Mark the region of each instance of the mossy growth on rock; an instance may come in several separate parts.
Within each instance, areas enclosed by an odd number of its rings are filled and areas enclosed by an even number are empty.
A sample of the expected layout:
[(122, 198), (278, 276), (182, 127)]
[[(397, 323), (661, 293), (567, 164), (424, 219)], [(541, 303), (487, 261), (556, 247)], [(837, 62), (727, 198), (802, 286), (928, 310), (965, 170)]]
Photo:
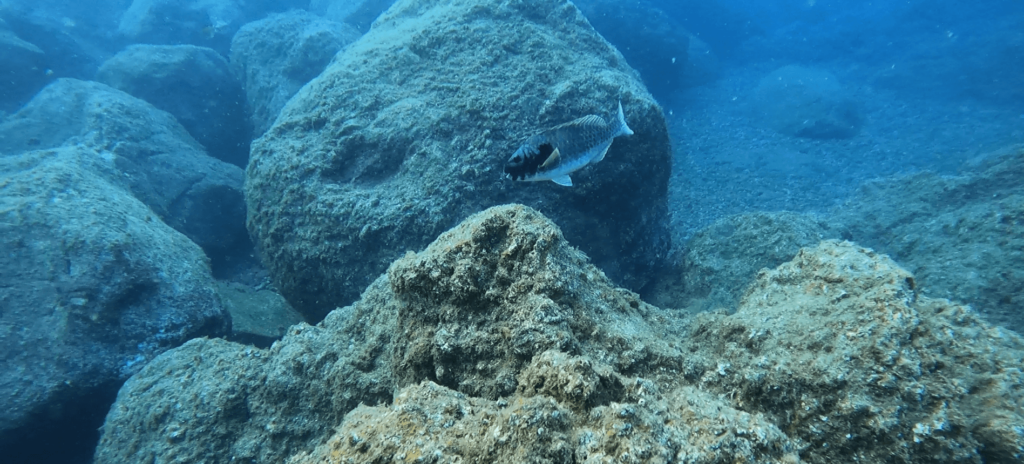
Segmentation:
[(1022, 457), (1024, 418), (1024, 343), (1017, 334), (989, 326), (965, 306), (919, 294), (913, 276), (886, 257), (848, 242), (828, 241), (801, 250), (792, 261), (757, 275), (733, 314), (709, 313), (692, 316), (647, 305), (631, 292), (616, 287), (541, 214), (521, 205), (489, 208), (440, 236), (424, 250), (399, 259), (350, 306), (336, 310), (317, 326), (297, 325), (267, 351), (219, 341), (195, 340), (156, 359), (127, 383), (108, 417), (95, 462), (212, 462), (233, 459), (261, 463), (456, 462), (767, 462), (1011, 462)]
[[(518, 203), (538, 208), (617, 283), (639, 292), (665, 264), (669, 248), (667, 192), (672, 156), (664, 114), (620, 53), (597, 33), (571, 2), (546, 0), (400, 0), (379, 18), (368, 33), (342, 50), (320, 75), (296, 93), (264, 135), (254, 142), (247, 177), (248, 227), (278, 289), (310, 321), (320, 321), (334, 306), (351, 304), (372, 280), (408, 250), (418, 250), (470, 215), (497, 204)], [(620, 101), (634, 135), (617, 138), (603, 161), (573, 173), (574, 187), (568, 188), (551, 183), (520, 183), (502, 180), (502, 166), (529, 136), (589, 114), (612, 118)]]

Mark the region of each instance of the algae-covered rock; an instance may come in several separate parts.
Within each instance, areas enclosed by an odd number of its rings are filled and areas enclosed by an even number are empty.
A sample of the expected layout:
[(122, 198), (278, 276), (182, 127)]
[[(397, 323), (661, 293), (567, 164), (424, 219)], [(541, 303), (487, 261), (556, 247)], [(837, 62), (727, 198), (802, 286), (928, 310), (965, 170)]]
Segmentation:
[[(727, 401), (690, 388), (683, 388), (668, 395), (645, 389), (646, 381), (629, 384), (628, 402), (603, 404), (578, 414), (549, 396), (517, 396), (507, 400), (491, 401), (470, 397), (426, 381), (421, 384), (403, 389), (390, 406), (360, 406), (347, 416), (342, 426), (329, 441), (312, 452), (303, 452), (288, 460), (290, 464), (334, 464), (352, 462), (401, 462), (406, 459), (440, 463), (481, 462), (602, 463), (741, 462), (794, 463), (796, 446), (778, 429), (762, 418), (730, 407)], [(559, 370), (544, 370), (545, 375), (560, 375)]]
[[(550, 350), (587, 354), (587, 362), (637, 376), (656, 375), (680, 363), (680, 352), (670, 346), (672, 321), (632, 293), (615, 288), (580, 252), (569, 245), (555, 225), (534, 210), (520, 206), (495, 207), (466, 220), (462, 225), (441, 236), (422, 253), (405, 255), (367, 289), (358, 303), (333, 312), (319, 326), (297, 325), (268, 351), (217, 340), (195, 340), (153, 362), (126, 383), (106, 422), (96, 457), (98, 463), (177, 460), (212, 463), (233, 455), (236, 459), (270, 463), (321, 444), (347, 413), (361, 403), (373, 405), (389, 401), (400, 388), (429, 380), (459, 392), (493, 401), (517, 392), (517, 376), (536, 356)], [(590, 396), (597, 405), (618, 397), (612, 385)], [(606, 383), (625, 383), (601, 366)]]
[(928, 172), (890, 178), (865, 184), (856, 195), (836, 211), (833, 221), (848, 230), (850, 238), (888, 253), (914, 273), (923, 293), (969, 303), (993, 323), (1024, 333), (1024, 147), (1013, 146), (989, 154), (965, 166), (959, 176), (943, 176)]
[(494, 207), (467, 220), (462, 226), (442, 235), (421, 254), (408, 254), (389, 268), (388, 279), (399, 306), (396, 326), (406, 328), (404, 343), (396, 346), (392, 362), (401, 385), (407, 385), (426, 378), (466, 393), (492, 399), (515, 392), (517, 374), (533, 356), (551, 348), (573, 353), (587, 352), (591, 358), (624, 371), (644, 372), (659, 368), (678, 355), (664, 342), (646, 339), (646, 334), (666, 333), (665, 318), (631, 292), (613, 288), (602, 272), (588, 262), (584, 255), (569, 245), (557, 227), (534, 210), (517, 206)]
[[(613, 369), (577, 356), (545, 352), (522, 371), (516, 396), (496, 401), (481, 401), (429, 383), (401, 390), (393, 405), (356, 408), (326, 444), (293, 457), (292, 463), (390, 462), (394, 459), (425, 457), (433, 462), (493, 461), (498, 462), (854, 462), (1013, 462), (1024, 457), (1022, 373), (1024, 342), (1011, 333), (985, 325), (968, 308), (915, 294), (913, 277), (887, 258), (846, 242), (825, 242), (813, 249), (805, 249), (791, 262), (760, 274), (735, 315), (701, 315), (678, 337), (690, 353), (676, 378), (625, 378)], [(604, 398), (604, 402), (580, 401), (590, 397)]]
[(707, 390), (727, 395), (736, 408), (763, 415), (802, 447), (799, 458), (804, 462), (1011, 462), (1024, 458), (1024, 397), (1021, 388), (1024, 383), (1024, 340), (1011, 332), (988, 325), (970, 309), (947, 300), (927, 298), (919, 293), (914, 277), (886, 257), (847, 242), (826, 241), (814, 248), (804, 248), (793, 260), (770, 271), (762, 271), (746, 293), (734, 316), (700, 315), (683, 336), (693, 356), (683, 376)]
[(227, 255), (248, 254), (252, 247), (244, 227), (245, 205), (242, 189), (244, 173), (240, 168), (210, 157), (204, 150), (171, 115), (142, 100), (100, 83), (68, 79), (59, 79), (46, 87), (19, 111), (0, 121), (0, 153), (11, 154), (68, 146), (89, 148), (112, 163), (112, 171), (95, 174), (105, 176), (105, 180), (126, 190), (151, 209), (157, 217), (202, 247), (217, 265)]
[[(217, 299), (208, 262), (199, 247), (159, 220), (152, 210), (111, 179), (120, 177), (114, 158), (82, 145), (0, 155), (0, 288), (0, 398), (4, 398), (0, 414), (0, 445), (6, 462), (62, 462), (90, 454), (96, 431), (122, 382), (157, 355), (194, 337), (227, 335), (231, 319)], [(65, 441), (60, 447), (51, 447), (55, 435)]]
[(768, 126), (780, 133), (791, 136), (820, 139), (847, 138), (856, 134), (863, 122), (863, 116), (850, 94), (831, 73), (822, 70), (790, 65), (775, 70), (761, 80), (755, 91), (756, 110)]
[(212, 48), (226, 55), (232, 38), (243, 24), (265, 17), (268, 13), (306, 7), (308, 0), (125, 0), (119, 2), (121, 10), (115, 12), (117, 19), (112, 31), (121, 39), (130, 43), (169, 45), (189, 44)]
[(154, 45), (142, 44), (129, 46), (103, 63), (95, 75), (97, 80), (148, 102), (154, 106), (171, 114), (215, 158), (244, 167), (248, 156), (251, 131), (245, 112), (245, 96), (239, 82), (231, 72), (227, 61), (213, 49), (188, 45)]
[(274, 121), (285, 104), (302, 86), (321, 72), (335, 54), (345, 46), (358, 38), (360, 34), (353, 26), (323, 19), (304, 11), (299, 10), (275, 15), (246, 24), (232, 38), (230, 59), (233, 72), (243, 85), (248, 102), (254, 134), (258, 136), (264, 133)]
[(691, 319), (643, 303), (630, 292), (616, 288), (538, 212), (520, 205), (487, 209), (437, 238), (425, 251), (400, 258), (351, 306), (337, 310), (316, 326), (298, 325), (269, 349), (261, 350), (217, 340), (195, 340), (158, 358), (126, 383), (110, 412), (96, 456), (97, 464), (146, 461), (216, 462), (232, 459), (257, 463), (438, 462), (758, 462), (781, 463), (982, 461), (1009, 462), (1021, 458), (1024, 399), (1024, 342), (1013, 333), (988, 326), (965, 307), (917, 294), (913, 276), (885, 257), (847, 242), (827, 242), (801, 251), (792, 262), (759, 274), (734, 315), (706, 314)]
[[(812, 216), (788, 212), (754, 212), (725, 217), (697, 232), (685, 245), (682, 260), (683, 297), (691, 306), (697, 300), (703, 300), (699, 305), (707, 309), (719, 306), (734, 307), (759, 270), (766, 268), (771, 269), (793, 258), (801, 247), (812, 246), (824, 239), (837, 236), (837, 232), (832, 229), (826, 221)], [(682, 300), (676, 304), (682, 306)]]
[[(319, 320), (336, 305), (350, 303), (390, 262), (408, 250), (419, 249), (469, 215), (496, 204), (518, 202), (536, 207), (557, 222), (571, 242), (586, 252), (615, 281), (639, 291), (664, 263), (669, 246), (666, 199), (671, 157), (665, 122), (660, 109), (618, 52), (602, 39), (569, 1), (539, 0), (508, 2), (493, 0), (401, 0), (378, 19), (371, 31), (339, 53), (325, 71), (298, 92), (264, 136), (253, 144), (247, 180), (250, 231), (280, 291), (310, 320)], [(604, 161), (574, 173), (571, 189), (550, 183), (516, 183), (500, 179), (503, 164), (527, 136), (590, 113), (610, 117), (620, 100), (634, 135), (616, 139)]]

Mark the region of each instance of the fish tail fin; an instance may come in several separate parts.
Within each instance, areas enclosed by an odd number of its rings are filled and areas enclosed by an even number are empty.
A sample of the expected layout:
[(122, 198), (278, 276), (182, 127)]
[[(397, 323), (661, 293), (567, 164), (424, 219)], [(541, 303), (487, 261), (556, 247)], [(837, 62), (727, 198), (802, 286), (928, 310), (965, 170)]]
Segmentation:
[(635, 133), (628, 126), (626, 122), (620, 99), (618, 106), (618, 113), (617, 113), (619, 125), (620, 125), (618, 132), (619, 135), (632, 135)]

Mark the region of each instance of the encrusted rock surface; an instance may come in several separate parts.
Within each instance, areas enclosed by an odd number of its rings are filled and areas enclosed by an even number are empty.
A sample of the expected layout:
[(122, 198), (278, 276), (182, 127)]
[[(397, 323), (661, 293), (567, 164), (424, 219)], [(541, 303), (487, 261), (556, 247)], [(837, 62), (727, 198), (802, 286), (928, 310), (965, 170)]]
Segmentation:
[[(570, 2), (550, 0), (503, 1), (495, 0), (402, 0), (385, 12), (367, 34), (341, 51), (327, 68), (290, 100), (272, 128), (253, 144), (246, 186), (250, 231), (280, 291), (308, 320), (317, 321), (336, 305), (350, 303), (388, 264), (407, 250), (417, 250), (469, 215), (493, 205), (514, 202), (535, 206), (549, 217), (615, 281), (639, 291), (664, 263), (669, 246), (666, 199), (671, 153), (662, 111), (618, 52), (602, 39)], [(620, 99), (634, 136), (616, 138), (604, 162), (575, 172), (571, 189), (552, 184), (502, 182), (501, 167), (527, 136), (587, 114), (612, 115)]]
[(301, 315), (294, 311), (280, 295), (268, 289), (256, 289), (240, 283), (232, 282), (217, 282), (217, 292), (224, 307), (231, 315), (231, 331), (230, 340), (267, 348), (272, 342), (281, 338), (291, 326), (303, 321)]
[[(52, 149), (0, 155), (0, 302), (0, 398), (5, 398), (0, 413), (0, 445), (6, 462), (45, 462), (88, 452), (100, 424), (121, 383), (155, 356), (194, 337), (227, 335), (231, 319), (216, 297), (207, 259), (199, 247), (164, 223), (118, 182), (117, 158), (83, 146), (65, 146)], [(60, 448), (52, 445), (53, 436), (64, 440)]]
[(702, 357), (690, 359), (682, 376), (704, 389), (726, 395), (736, 407), (752, 413), (759, 412), (801, 445), (800, 459), (805, 462), (1012, 462), (1024, 458), (1024, 395), (1020, 392), (1023, 384), (1024, 341), (1015, 333), (989, 325), (969, 308), (946, 300), (929, 298), (918, 291), (914, 277), (885, 256), (847, 242), (825, 241), (816, 247), (802, 249), (793, 260), (770, 271), (763, 271), (748, 289), (735, 315), (699, 315), (684, 335), (688, 348)]
[(918, 294), (913, 277), (886, 257), (847, 242), (828, 241), (800, 251), (792, 261), (758, 275), (733, 315), (710, 313), (691, 317), (645, 304), (632, 293), (615, 287), (537, 211), (516, 205), (490, 208), (440, 236), (426, 250), (399, 258), (353, 305), (333, 312), (317, 326), (300, 325), (266, 351), (218, 340), (195, 340), (158, 358), (126, 384), (107, 418), (96, 463), (247, 461), (261, 463), (410, 462), (731, 462), (932, 462), (953, 460), (1007, 462), (1024, 457), (1023, 342), (1018, 335), (988, 325), (964, 306)]
[(839, 233), (824, 220), (813, 216), (787, 212), (756, 212), (734, 215), (721, 219), (699, 231), (685, 244), (681, 268), (682, 298), (669, 306), (678, 307), (696, 305), (703, 309), (713, 309), (719, 306), (734, 308), (746, 289), (761, 269), (766, 268), (771, 269), (792, 259), (801, 247), (812, 246), (825, 239), (838, 237)]
[(967, 164), (958, 176), (944, 176), (928, 172), (889, 178), (865, 184), (855, 196), (837, 210), (832, 221), (847, 230), (851, 239), (885, 252), (914, 273), (924, 293), (957, 300), (971, 305), (994, 323), (1024, 334), (1024, 146), (1017, 145), (996, 151)]
[(59, 79), (40, 91), (26, 106), (0, 122), (0, 153), (9, 154), (68, 146), (89, 147), (100, 156), (112, 161), (113, 171), (98, 173), (111, 183), (120, 186), (151, 208), (157, 217), (202, 247), (216, 264), (225, 256), (250, 253), (252, 246), (244, 227), (245, 205), (242, 189), (244, 173), (239, 167), (211, 158), (172, 116), (137, 98), (103, 84), (73, 79)]
[(320, 73), (337, 52), (361, 35), (352, 25), (325, 20), (307, 12), (299, 11), (289, 11), (246, 24), (235, 35), (232, 40), (230, 57), (232, 70), (243, 86), (246, 93), (254, 134), (258, 136), (264, 133), (274, 121), (286, 102), (306, 83)]
[(215, 158), (243, 167), (247, 162), (251, 132), (245, 110), (246, 99), (240, 83), (231, 72), (227, 60), (213, 49), (188, 45), (145, 45), (130, 45), (103, 63), (95, 75), (97, 80), (148, 102), (154, 106), (171, 114)]

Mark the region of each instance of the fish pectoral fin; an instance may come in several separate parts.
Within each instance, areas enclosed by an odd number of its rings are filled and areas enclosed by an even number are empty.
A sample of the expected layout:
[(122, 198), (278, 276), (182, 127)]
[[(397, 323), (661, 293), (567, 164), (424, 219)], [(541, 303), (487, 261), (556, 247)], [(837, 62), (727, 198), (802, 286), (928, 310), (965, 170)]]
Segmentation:
[(573, 185), (570, 176), (567, 174), (559, 176), (550, 179), (555, 183), (563, 186), (570, 187)]
[(540, 165), (540, 168), (547, 168), (557, 163), (559, 159), (560, 155), (559, 149), (555, 148), (545, 161)]
[(605, 157), (610, 147), (610, 143), (603, 147), (603, 149), (598, 156), (594, 158), (591, 164), (597, 163), (603, 160)]

